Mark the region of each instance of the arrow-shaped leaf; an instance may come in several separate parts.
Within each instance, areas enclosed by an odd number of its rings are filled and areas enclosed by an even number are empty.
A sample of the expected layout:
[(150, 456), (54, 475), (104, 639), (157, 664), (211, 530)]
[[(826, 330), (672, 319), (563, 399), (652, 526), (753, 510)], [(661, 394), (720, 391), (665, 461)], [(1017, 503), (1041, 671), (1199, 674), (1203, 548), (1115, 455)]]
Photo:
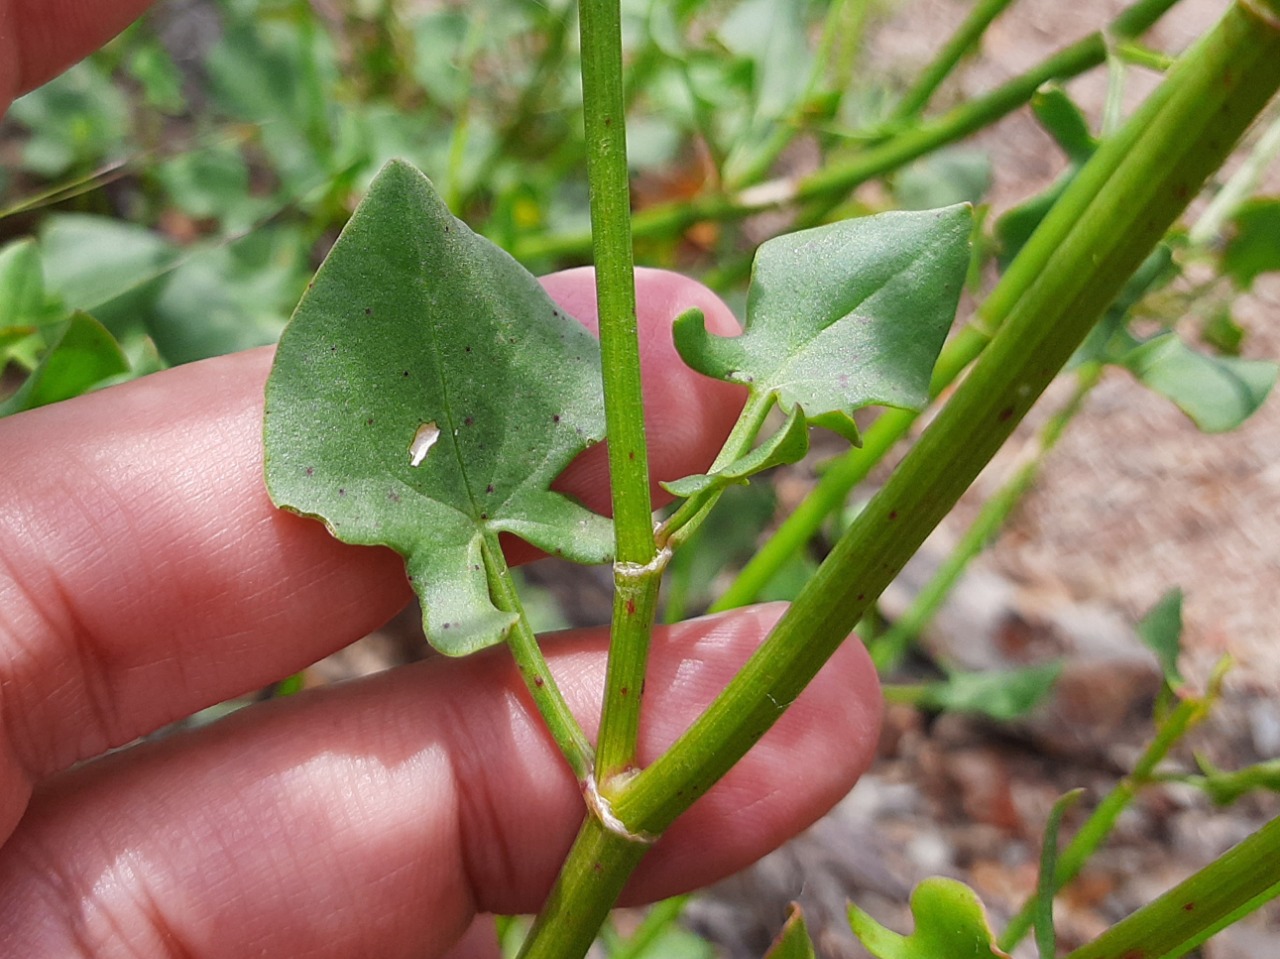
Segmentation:
[(967, 267), (972, 214), (966, 204), (933, 211), (893, 212), (841, 222), (776, 238), (761, 246), (755, 259), (744, 333), (735, 339), (708, 335), (701, 314), (686, 314), (675, 324), (675, 342), (683, 358), (695, 370), (717, 378), (748, 384), (756, 395), (775, 393), (784, 412), (800, 404), (811, 421), (834, 429), (856, 442), (858, 435), (851, 416), (855, 410), (873, 403), (918, 409), (927, 403), (930, 374), (954, 315)]
[(577, 453), (603, 436), (598, 344), (584, 328), (558, 308), (524, 268), (451, 215), (425, 176), (406, 164), (393, 162), (381, 172), (322, 267), (282, 338), (267, 388), (265, 432), (267, 483), (274, 501), (283, 508), (320, 518), (345, 543), (389, 545), (401, 553), (422, 603), (428, 635), (438, 649), (457, 656), (500, 641), (514, 617), (491, 603), (482, 544), (505, 530), (545, 550), (583, 562), (605, 561), (612, 546), (611, 524), (548, 487)]
[(981, 902), (976, 894), (962, 883), (946, 878), (935, 877), (922, 881), (912, 893), (910, 905), (916, 928), (910, 936), (903, 936), (889, 930), (857, 907), (850, 903), (849, 918), (853, 931), (867, 951), (878, 959), (1008, 959), (1008, 955), (996, 946)]

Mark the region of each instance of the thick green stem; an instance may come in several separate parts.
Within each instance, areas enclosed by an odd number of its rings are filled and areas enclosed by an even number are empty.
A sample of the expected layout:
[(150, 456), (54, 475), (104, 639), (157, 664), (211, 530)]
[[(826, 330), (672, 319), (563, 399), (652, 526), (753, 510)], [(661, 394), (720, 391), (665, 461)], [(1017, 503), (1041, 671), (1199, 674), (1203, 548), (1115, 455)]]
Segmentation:
[(1122, 957), (1183, 955), (1186, 947), (1201, 940), (1207, 930), (1221, 928), (1223, 918), (1240, 915), (1247, 908), (1256, 907), (1280, 892), (1280, 821), (1278, 817), (1218, 859), (1157, 899), (1110, 928), (1098, 938), (1069, 954), (1066, 959), (1111, 959)]
[(528, 935), (520, 953), (520, 959), (570, 959), (585, 956), (627, 880), (647, 849), (647, 845), (629, 841), (608, 829), (596, 817), (587, 817), (550, 894)]
[(653, 531), (640, 372), (626, 146), (620, 11), (618, 0), (582, 0), (580, 7), (584, 111), (611, 486), (616, 536), (616, 581), (630, 584), (615, 606), (605, 698), (599, 742), (601, 761), (597, 774), (602, 781), (633, 765), (643, 684), (657, 593), (659, 571), (646, 578), (635, 572), (653, 567), (657, 554)]
[[(1048, 80), (1071, 78), (1105, 62), (1106, 42), (1100, 31), (1057, 53), (1033, 69), (985, 95), (961, 105), (937, 119), (912, 128), (803, 179), (771, 181), (728, 195), (714, 194), (688, 201), (653, 206), (635, 216), (632, 226), (634, 236), (644, 238), (676, 235), (698, 222), (740, 219), (761, 211), (797, 203), (843, 197), (860, 184), (887, 173), (941, 147), (957, 141), (990, 124), (1028, 102), (1037, 89)], [(586, 232), (551, 236), (533, 236), (518, 244), (513, 255), (522, 260), (581, 256), (592, 248), (592, 236)], [(1179, 0), (1141, 0), (1114, 20), (1105, 32), (1108, 37), (1133, 37), (1144, 31)]]
[(1012, 0), (979, 0), (963, 23), (900, 101), (892, 115), (891, 120), (901, 122), (911, 119), (920, 113), (937, 90), (964, 57), (975, 48), (991, 22), (1011, 4)]
[(586, 783), (592, 775), (594, 764), (594, 752), (580, 725), (570, 710), (549, 669), (523, 608), (496, 534), (487, 534), (482, 544), (482, 552), (491, 598), (499, 609), (516, 614), (517, 621), (508, 632), (506, 641), (528, 690), (551, 735), (580, 783)]
[(1088, 394), (1101, 378), (1102, 364), (1092, 361), (1080, 369), (1075, 390), (1066, 404), (1043, 426), (1035, 456), (1019, 468), (1008, 482), (984, 504), (976, 519), (930, 580), (921, 590), (908, 609), (871, 647), (873, 660), (882, 672), (892, 669), (901, 659), (910, 644), (932, 620), (957, 584), (968, 565), (998, 534), (1017, 505), (1034, 485), (1045, 459), (1060, 439), (1070, 422), (1079, 413)]
[(878, 494), (871, 500), (767, 639), (737, 677), (671, 749), (629, 783), (613, 807), (632, 828), (658, 833), (737, 761), (800, 692), (994, 454), (1122, 287), (1280, 85), (1280, 33), (1275, 18), (1239, 3), (1230, 8), (1216, 29), (1187, 54), (1121, 132), (1106, 142), (1076, 178), (993, 291), (987, 305), (1000, 330), (964, 382)]

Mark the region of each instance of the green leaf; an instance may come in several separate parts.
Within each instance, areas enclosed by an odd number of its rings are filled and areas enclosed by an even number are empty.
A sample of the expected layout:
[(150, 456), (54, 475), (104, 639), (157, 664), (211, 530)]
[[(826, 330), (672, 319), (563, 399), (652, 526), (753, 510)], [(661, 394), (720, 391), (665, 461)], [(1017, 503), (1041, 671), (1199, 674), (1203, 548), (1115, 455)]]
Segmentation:
[(725, 488), (730, 485), (746, 482), (748, 477), (776, 466), (798, 462), (808, 451), (808, 427), (802, 410), (797, 406), (789, 415), (783, 426), (772, 436), (749, 453), (711, 474), (698, 474), (659, 484), (674, 496), (687, 498), (708, 490)]
[(19, 327), (32, 327), (45, 324), (56, 316), (56, 311), (50, 310), (45, 290), (43, 269), (38, 245), (32, 239), (22, 239), (0, 248), (0, 332)]
[(763, 959), (814, 959), (815, 951), (800, 906), (793, 902), (788, 909), (788, 915), (782, 929), (765, 955)]
[(966, 202), (975, 204), (981, 201), (992, 185), (992, 169), (990, 160), (985, 151), (955, 148), (942, 150), (931, 154), (903, 169), (894, 182), (894, 192), (900, 208), (910, 210), (927, 210)]
[(1033, 95), (1030, 105), (1037, 119), (1075, 166), (1081, 165), (1091, 157), (1099, 144), (1090, 131), (1087, 118), (1061, 87), (1049, 86), (1041, 89)]
[(943, 711), (979, 713), (1001, 721), (1015, 719), (1024, 715), (1041, 702), (1050, 693), (1062, 670), (1062, 663), (1056, 662), (1012, 670), (963, 673), (953, 673), (944, 680), (927, 686), (920, 697), (920, 704), (925, 708)]
[(1054, 803), (1046, 824), (1040, 859), (1040, 867), (1037, 885), (1034, 923), (1037, 946), (1041, 959), (1053, 959), (1056, 955), (1056, 933), (1053, 917), (1053, 902), (1058, 890), (1056, 880), (1058, 857), (1058, 836), (1065, 813), (1083, 796), (1084, 789), (1076, 789), (1063, 795)]
[(963, 884), (954, 880), (936, 877), (922, 881), (914, 890), (911, 899), (911, 908), (915, 922), (915, 931), (909, 936), (902, 936), (886, 928), (852, 903), (849, 907), (849, 920), (854, 933), (869, 952), (877, 959), (1009, 959), (1008, 954), (995, 946), (982, 904), (975, 893)]
[(1233, 233), (1223, 253), (1223, 269), (1244, 289), (1250, 288), (1256, 277), (1262, 273), (1280, 271), (1280, 198), (1254, 198), (1243, 205), (1232, 219)]
[(80, 395), (109, 379), (128, 372), (129, 364), (109, 331), (88, 314), (76, 312), (33, 371), (14, 394), (0, 404), (0, 416), (6, 416)]
[(708, 335), (702, 317), (688, 313), (677, 320), (674, 330), (676, 346), (687, 364), (707, 376), (747, 384), (756, 395), (776, 394), (784, 413), (800, 404), (810, 421), (833, 429), (856, 442), (857, 434), (852, 412), (874, 403), (920, 409), (928, 402), (930, 374), (955, 312), (967, 268), (971, 213), (964, 205), (929, 212), (894, 212), (841, 222), (776, 238), (761, 246), (755, 259), (744, 333), (735, 339)]
[(1177, 665), (1183, 628), (1182, 612), (1183, 594), (1181, 588), (1173, 588), (1166, 593), (1147, 613), (1137, 625), (1137, 633), (1144, 643), (1154, 652), (1161, 667), (1166, 681), (1172, 687), (1176, 688), (1184, 682)]
[(1277, 366), (1274, 362), (1207, 355), (1190, 348), (1173, 332), (1151, 338), (1124, 356), (1120, 362), (1147, 386), (1171, 400), (1204, 432), (1213, 433), (1234, 429), (1261, 407), (1277, 378)]
[(612, 546), (611, 523), (547, 487), (575, 455), (604, 435), (598, 345), (585, 329), (561, 312), (526, 270), (451, 215), (425, 176), (406, 164), (395, 161), (384, 168), (322, 267), (282, 338), (268, 384), (265, 433), (267, 483), (279, 506), (321, 519), (346, 543), (388, 545), (401, 552), (422, 603), (428, 636), (438, 649), (457, 656), (500, 641), (514, 617), (492, 605), (482, 554), (499, 532), (510, 532), (545, 550), (582, 562), (604, 562)]

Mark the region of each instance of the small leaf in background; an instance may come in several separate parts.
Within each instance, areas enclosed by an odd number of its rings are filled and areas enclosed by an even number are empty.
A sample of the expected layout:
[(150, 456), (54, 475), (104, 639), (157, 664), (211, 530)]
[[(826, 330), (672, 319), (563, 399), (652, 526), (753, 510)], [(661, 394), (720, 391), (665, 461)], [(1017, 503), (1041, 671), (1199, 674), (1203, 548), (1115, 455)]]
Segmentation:
[(1045, 86), (1033, 95), (1030, 105), (1036, 118), (1074, 165), (1081, 165), (1090, 158), (1097, 147), (1098, 141), (1091, 133), (1086, 116), (1060, 86)]
[(322, 519), (345, 543), (389, 545), (401, 553), (422, 603), (427, 636), (439, 650), (458, 656), (500, 641), (514, 617), (492, 605), (483, 556), (499, 532), (509, 532), (549, 552), (582, 562), (604, 562), (612, 549), (612, 524), (548, 487), (578, 452), (604, 436), (598, 345), (585, 328), (559, 310), (525, 269), (451, 215), (428, 180), (408, 164), (391, 163), (380, 174), (320, 270), (282, 339), (267, 387), (265, 434), (267, 483), (272, 497), (283, 508)]
[(991, 161), (985, 152), (972, 149), (945, 149), (929, 155), (905, 168), (894, 178), (893, 191), (900, 207), (906, 210), (930, 210), (962, 203), (979, 204), (993, 183)]
[(85, 60), (13, 103), (7, 116), (32, 131), (22, 150), (22, 167), (50, 180), (74, 171), (85, 171), (107, 160), (124, 154), (130, 129), (128, 102), (121, 88), (112, 83), (109, 73), (95, 61)]
[(796, 902), (789, 905), (787, 918), (779, 934), (765, 955), (763, 959), (814, 959), (815, 951), (800, 907)]
[(1254, 199), (1243, 204), (1231, 221), (1232, 234), (1223, 253), (1223, 267), (1242, 289), (1249, 289), (1258, 275), (1268, 272), (1280, 271), (1280, 198), (1271, 197)]
[(674, 496), (686, 498), (705, 491), (745, 482), (748, 477), (776, 466), (795, 463), (804, 457), (808, 450), (808, 430), (802, 411), (797, 407), (791, 413), (781, 428), (763, 443), (747, 454), (710, 474), (698, 474), (659, 484)]
[(177, 260), (178, 250), (151, 230), (111, 218), (82, 214), (63, 214), (49, 217), (40, 233), (47, 288), (62, 298), (69, 307), (97, 312), (97, 308), (138, 289), (157, 278)]
[(924, 708), (945, 711), (977, 713), (1002, 721), (1019, 718), (1034, 708), (1049, 695), (1062, 670), (1062, 663), (1054, 663), (1006, 671), (955, 673), (944, 680), (926, 687), (918, 701)]
[(1149, 610), (1136, 627), (1139, 637), (1155, 653), (1169, 687), (1176, 688), (1185, 682), (1178, 669), (1178, 659), (1183, 629), (1182, 611), (1183, 593), (1179, 587), (1170, 590)]
[(964, 205), (929, 212), (894, 212), (845, 221), (780, 237), (763, 244), (756, 255), (743, 335), (732, 339), (709, 335), (700, 316), (686, 313), (674, 326), (675, 344), (687, 364), (708, 376), (748, 385), (755, 395), (776, 394), (784, 413), (799, 403), (811, 422), (830, 428), (857, 442), (852, 412), (871, 403), (921, 409), (927, 402), (931, 371), (953, 318), (969, 261), (970, 209)]
[(1046, 824), (1041, 853), (1034, 919), (1036, 943), (1041, 959), (1056, 959), (1056, 934), (1053, 915), (1053, 902), (1057, 892), (1058, 837), (1062, 821), (1066, 813), (1083, 795), (1083, 789), (1077, 789), (1063, 795), (1053, 805)]
[(923, 880), (913, 891), (910, 903), (916, 930), (909, 936), (902, 936), (886, 928), (852, 903), (849, 907), (849, 920), (854, 933), (866, 949), (877, 959), (1009, 959), (1008, 954), (997, 948), (981, 902), (973, 891), (958, 881), (937, 877)]
[(1274, 362), (1207, 355), (1191, 349), (1174, 332), (1153, 337), (1123, 357), (1121, 363), (1146, 385), (1175, 403), (1202, 431), (1210, 433), (1224, 432), (1236, 428), (1261, 407), (1277, 379), (1277, 366)]
[(1245, 329), (1234, 319), (1229, 310), (1224, 308), (1214, 314), (1204, 323), (1199, 332), (1201, 341), (1219, 354), (1230, 356), (1238, 356), (1241, 352), (1246, 335)]
[(129, 372), (129, 364), (110, 332), (88, 314), (77, 312), (71, 318), (62, 332), (53, 342), (36, 367), (15, 393), (0, 404), (0, 416), (6, 416), (80, 395), (110, 379)]

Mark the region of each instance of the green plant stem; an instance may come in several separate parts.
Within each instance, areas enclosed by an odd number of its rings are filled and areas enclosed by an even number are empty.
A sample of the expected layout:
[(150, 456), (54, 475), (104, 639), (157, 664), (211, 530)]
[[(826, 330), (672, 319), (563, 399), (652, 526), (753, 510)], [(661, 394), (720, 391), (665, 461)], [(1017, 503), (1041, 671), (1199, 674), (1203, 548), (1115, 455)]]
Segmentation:
[(890, 118), (890, 122), (905, 122), (919, 115), (933, 95), (964, 57), (975, 48), (992, 21), (1011, 4), (1013, 0), (979, 0), (961, 25), (902, 98)]
[(1227, 221), (1234, 215), (1253, 192), (1265, 171), (1280, 153), (1280, 116), (1274, 116), (1241, 165), (1213, 198), (1200, 217), (1188, 232), (1188, 240), (1192, 246), (1205, 246), (1217, 238)]
[[(1219, 684), (1216, 677), (1208, 693), (1203, 697), (1183, 701), (1165, 718), (1130, 774), (1120, 781), (1102, 800), (1058, 856), (1052, 880), (1054, 894), (1078, 876), (1084, 865), (1111, 833), (1116, 821), (1143, 787), (1156, 779), (1155, 770), (1177, 743), (1207, 716), (1218, 695)], [(1034, 896), (1026, 901), (1018, 913), (1011, 919), (998, 941), (1002, 949), (1013, 950), (1030, 929), (1035, 918), (1036, 900)]]
[(669, 898), (657, 903), (650, 909), (633, 935), (609, 951), (609, 959), (640, 959), (657, 939), (678, 920), (691, 897), (686, 895)]
[[(1100, 147), (1019, 254), (989, 298), (990, 316), (1004, 321), (982, 357), (889, 480), (856, 519), (784, 616), (737, 676), (667, 752), (609, 795), (614, 813), (632, 831), (656, 836), (703, 794), (759, 740), (841, 644), (865, 612), (990, 459), (1127, 281), (1280, 84), (1280, 0), (1266, 0), (1265, 14), (1238, 3), (1229, 8), (1219, 25), (1180, 61), (1123, 130)], [(589, 817), (561, 873), (526, 955), (555, 955), (568, 959), (582, 956), (644, 849)], [(1276, 851), (1269, 847), (1267, 865), (1273, 871)]]
[[(830, 514), (842, 506), (850, 493), (909, 431), (920, 415), (916, 410), (888, 409), (863, 433), (863, 446), (850, 450), (826, 468), (814, 489), (743, 568), (728, 589), (710, 608), (711, 612), (722, 611), (751, 603), (790, 557), (807, 545)], [(936, 364), (931, 379), (930, 394), (934, 399), (978, 356), (989, 341), (989, 335), (971, 324), (965, 327), (947, 343)]]
[(1111, 959), (1128, 956), (1161, 957), (1181, 955), (1203, 939), (1206, 932), (1222, 928), (1224, 919), (1237, 917), (1274, 897), (1280, 890), (1280, 821), (1274, 819), (1222, 856), (1152, 902), (1110, 928), (1095, 940), (1070, 953), (1066, 959)]
[[(527, 937), (519, 954), (520, 959), (567, 959), (585, 956), (603, 922), (629, 876), (647, 849), (647, 845), (631, 842), (608, 829), (595, 817), (587, 817), (555, 884)], [(602, 911), (599, 903), (607, 903)]]
[[(633, 217), (632, 228), (635, 238), (646, 238), (676, 235), (698, 222), (735, 220), (776, 207), (818, 200), (828, 204), (837, 202), (860, 184), (887, 173), (941, 147), (961, 139), (986, 126), (1025, 104), (1042, 84), (1050, 80), (1070, 78), (1106, 62), (1106, 43), (1103, 32), (1095, 33), (1053, 55), (1038, 66), (985, 95), (968, 102), (931, 121), (906, 130), (845, 160), (799, 180), (779, 180), (756, 185), (729, 195), (715, 194), (651, 207)], [(547, 236), (532, 236), (515, 247), (514, 255), (522, 260), (581, 256), (593, 247), (590, 233), (576, 233)], [(1135, 36), (1144, 31), (1179, 0), (1141, 0), (1114, 19), (1105, 32), (1109, 36), (1123, 38)]]
[(496, 534), (488, 532), (482, 542), (482, 555), (491, 597), (497, 609), (516, 614), (517, 620), (507, 634), (506, 641), (533, 701), (558, 747), (566, 759), (579, 783), (587, 782), (594, 768), (594, 752), (588, 739), (564, 699), (542, 653), (524, 610)]
[(601, 783), (633, 766), (642, 690), (661, 571), (653, 531), (640, 372), (626, 143), (620, 6), (617, 0), (582, 0), (579, 6), (584, 104), (584, 118), (609, 460), (616, 539), (615, 581), (621, 586), (615, 606), (599, 744), (597, 776)]
[[(863, 510), (769, 636), (735, 678), (674, 745), (612, 797), (615, 813), (632, 828), (657, 835), (708, 789), (764, 734), (841, 644), (864, 613), (1000, 447), (1116, 295), (1280, 85), (1280, 30), (1273, 5), (1270, 19), (1237, 2), (1209, 35), (1185, 55), (1123, 130), (1098, 149), (1014, 261), (986, 303), (999, 328), (983, 356), (881, 490)], [(601, 918), (608, 904), (596, 905)]]
[[(747, 401), (719, 454), (708, 469), (708, 473), (713, 473), (732, 463), (749, 452), (775, 402), (774, 394), (762, 396), (753, 393)], [(658, 528), (657, 539), (659, 545), (675, 549), (684, 543), (697, 529), (718, 500), (724, 490), (717, 488), (690, 497)]]
[(1001, 489), (984, 504), (978, 516), (907, 610), (871, 647), (873, 661), (881, 672), (887, 672), (899, 662), (909, 646), (932, 620), (955, 587), (967, 566), (996, 536), (1018, 504), (1034, 485), (1045, 459), (1061, 438), (1069, 424), (1080, 411), (1088, 394), (1100, 380), (1103, 368), (1101, 363), (1091, 361), (1079, 370), (1075, 388), (1067, 403), (1042, 427), (1035, 456), (1021, 466)]

